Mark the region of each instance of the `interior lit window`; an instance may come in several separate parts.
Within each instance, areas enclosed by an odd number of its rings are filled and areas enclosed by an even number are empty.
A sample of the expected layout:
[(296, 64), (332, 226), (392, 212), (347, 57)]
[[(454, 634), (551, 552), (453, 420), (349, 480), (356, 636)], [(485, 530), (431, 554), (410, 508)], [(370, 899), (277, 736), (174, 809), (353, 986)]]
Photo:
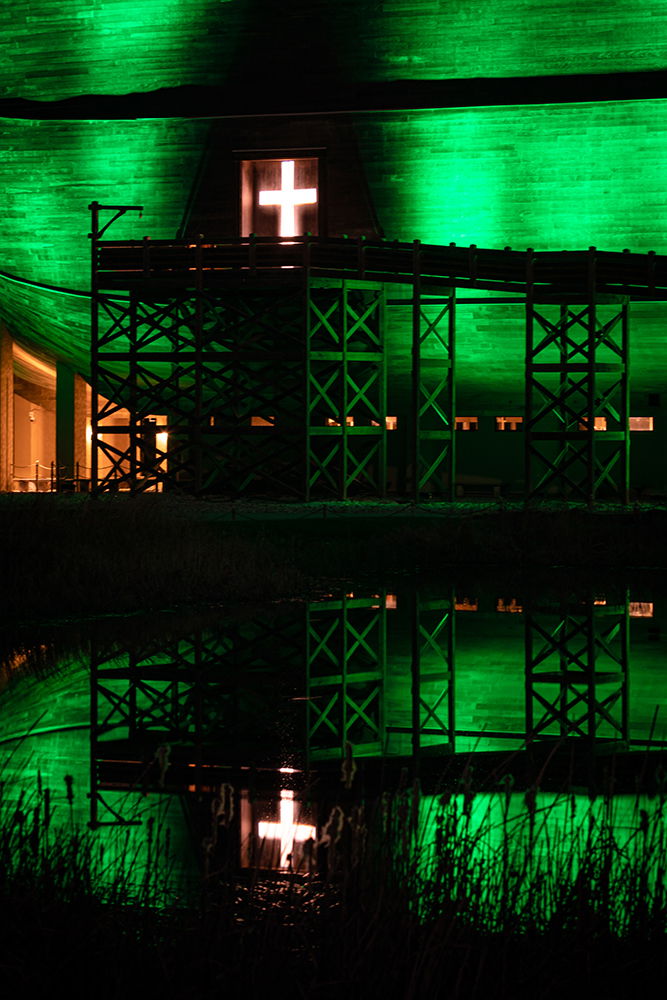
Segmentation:
[[(387, 416), (385, 419), (385, 425), (387, 430), (396, 430), (397, 428), (398, 418), (395, 416)], [(377, 421), (373, 420), (371, 422), (371, 426), (379, 427), (380, 425)]]
[(264, 417), (255, 415), (250, 417), (250, 425), (254, 427), (275, 427), (275, 416)]
[(259, 236), (297, 236), (308, 232), (314, 235), (318, 234), (318, 159), (314, 157), (301, 157), (292, 159), (250, 159), (241, 161), (241, 236), (247, 236), (253, 233)]
[(457, 431), (478, 431), (478, 417), (457, 417), (455, 419), (455, 427)]
[(517, 613), (523, 613), (523, 606), (518, 603), (514, 597), (510, 601), (506, 601), (502, 598), (498, 598), (496, 609), (498, 612)]
[[(325, 418), (325, 425), (331, 427), (339, 427), (341, 426), (340, 422), (332, 418)], [(346, 426), (350, 427), (354, 426), (354, 416), (347, 416), (345, 420)]]
[[(150, 415), (142, 419), (140, 431), (138, 436), (136, 457), (140, 464), (141, 470), (139, 474), (142, 478), (151, 476), (155, 473), (166, 473), (168, 469), (168, 460), (169, 434), (167, 428), (167, 417), (163, 415)], [(156, 490), (162, 491), (162, 483), (156, 483)]]
[(652, 618), (654, 613), (654, 607), (652, 602), (629, 602), (629, 613), (630, 617)]
[[(384, 607), (388, 610), (392, 610), (397, 608), (397, 594), (386, 594)], [(372, 609), (380, 609), (380, 603), (370, 605)], [(379, 598), (379, 595), (372, 595), (375, 597)]]
[(455, 598), (455, 611), (465, 611), (474, 612), (478, 611), (478, 603), (477, 599), (471, 599), (467, 597), (461, 598)]
[(497, 431), (518, 431), (522, 429), (523, 417), (519, 416), (497, 416), (495, 419), (495, 427)]
[(629, 427), (630, 431), (654, 431), (654, 418), (651, 416), (640, 416), (638, 417), (629, 417)]
[[(594, 419), (594, 431), (607, 431), (607, 418), (604, 416), (596, 416)], [(579, 430), (584, 431), (588, 430), (586, 423), (582, 421), (579, 425)]]

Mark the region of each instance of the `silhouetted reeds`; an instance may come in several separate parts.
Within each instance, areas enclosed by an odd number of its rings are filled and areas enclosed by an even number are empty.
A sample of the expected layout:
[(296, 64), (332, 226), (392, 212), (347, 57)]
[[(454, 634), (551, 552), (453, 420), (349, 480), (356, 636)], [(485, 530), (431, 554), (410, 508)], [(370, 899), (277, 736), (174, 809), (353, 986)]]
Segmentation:
[(638, 982), (648, 968), (654, 986), (667, 981), (664, 799), (546, 796), (538, 790), (514, 791), (509, 780), (498, 794), (476, 795), (465, 776), (455, 794), (423, 798), (417, 786), (384, 796), (374, 803), (334, 806), (316, 849), (300, 872), (262, 870), (261, 844), (253, 871), (239, 872), (234, 860), (237, 845), (229, 829), (215, 838), (217, 853), (209, 854), (201, 888), (188, 899), (169, 897), (169, 844), (150, 824), (143, 851), (117, 852), (112, 863), (95, 834), (52, 823), (50, 791), (40, 786), (33, 801), (4, 802), (0, 854), (0, 899), (4, 916), (5, 982), (52, 989), (66, 982), (71, 995), (124, 996), (148, 991), (157, 996), (248, 996), (271, 995), (379, 997), (556, 997), (568, 989), (615, 997)]

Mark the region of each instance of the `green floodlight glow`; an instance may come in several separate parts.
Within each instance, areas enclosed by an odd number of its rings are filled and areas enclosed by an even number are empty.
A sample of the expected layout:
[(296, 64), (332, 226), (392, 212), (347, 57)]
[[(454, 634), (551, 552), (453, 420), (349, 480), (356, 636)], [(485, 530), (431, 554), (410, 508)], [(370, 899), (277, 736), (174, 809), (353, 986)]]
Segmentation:
[[(73, 0), (55, 7), (49, 0), (31, 0), (28, 16), (22, 5), (4, 4), (0, 10), (0, 34), (9, 49), (3, 62), (3, 89), (8, 95), (50, 101), (82, 94), (120, 94), (187, 85), (217, 85), (255, 72), (247, 57), (259, 50), (266, 74), (290, 72), (285, 46), (299, 54), (309, 47), (330, 54), (330, 79), (375, 80), (500, 77), (661, 70), (667, 60), (667, 0), (638, 5), (636, 0), (614, 0), (581, 8), (570, 0), (494, 0), (472, 6), (463, 0), (405, 4), (405, 0), (337, 0), (313, 5), (309, 0), (291, 0), (289, 20), (274, 0), (96, 0)], [(271, 44), (276, 35), (286, 44)], [(294, 75), (301, 71), (294, 61)]]
[[(88, 369), (90, 312), (86, 297), (64, 296), (58, 289), (88, 290), (90, 286), (90, 213), (87, 206), (93, 201), (147, 205), (142, 222), (129, 215), (116, 221), (108, 238), (135, 239), (148, 232), (154, 238), (172, 238), (179, 227), (196, 172), (207, 127), (204, 123), (179, 119), (101, 122), (3, 120), (1, 126), (0, 182), (5, 196), (5, 209), (0, 220), (1, 269), (7, 277), (0, 278), (0, 317), (13, 333), (39, 343), (72, 360), (84, 372)], [(20, 284), (9, 276), (24, 278)], [(28, 281), (42, 287), (29, 288)]]
[(450, 0), (407, 4), (404, 0), (385, 0), (381, 6), (369, 0), (339, 0), (324, 17), (327, 31), (335, 38), (336, 51), (345, 75), (356, 79), (363, 74), (375, 80), (506, 77), (615, 72), (663, 69), (667, 55), (667, 1), (657, 0), (641, 7), (633, 0), (611, 0), (606, 4), (588, 5), (585, 10), (568, 0), (491, 0), (474, 6), (464, 0)]
[[(6, 845), (22, 841), (16, 811), (18, 804), (25, 814), (40, 816), (34, 827), (45, 857), (75, 833), (82, 838), (80, 851), (76, 855), (86, 866), (83, 873), (102, 896), (123, 886), (129, 898), (136, 897), (150, 884), (152, 899), (167, 904), (195, 882), (197, 867), (183, 823), (179, 797), (156, 792), (145, 798), (134, 791), (111, 791), (104, 796), (109, 808), (103, 819), (113, 819), (112, 810), (123, 817), (127, 825), (103, 825), (97, 830), (88, 832), (90, 775), (90, 730), (88, 716), (88, 671), (85, 665), (73, 664), (60, 675), (40, 677), (34, 707), (49, 719), (35, 724), (29, 733), (15, 731), (12, 696), (31, 704), (36, 691), (22, 692), (20, 683), (3, 700), (3, 724), (0, 729), (3, 756), (1, 779), (5, 785), (0, 810), (0, 825)], [(44, 711), (44, 704), (63, 705), (62, 691), (66, 689), (71, 723), (65, 725), (57, 712)], [(90, 847), (90, 866), (84, 861)], [(61, 687), (64, 676), (68, 678), (67, 687)]]
[(378, 216), (388, 237), (434, 243), (540, 249), (585, 249), (592, 245), (608, 250), (663, 250), (664, 162), (667, 155), (667, 100), (629, 102), (617, 101), (595, 104), (473, 108), (366, 115), (358, 120), (360, 145)]
[(101, 0), (92, 5), (86, 0), (73, 0), (56, 8), (47, 0), (32, 0), (29, 15), (11, 3), (0, 7), (0, 37), (11, 41), (11, 53), (3, 61), (3, 89), (5, 94), (31, 99), (57, 100), (83, 94), (126, 94), (189, 85), (222, 83), (234, 53), (237, 37), (246, 20), (247, 0)]

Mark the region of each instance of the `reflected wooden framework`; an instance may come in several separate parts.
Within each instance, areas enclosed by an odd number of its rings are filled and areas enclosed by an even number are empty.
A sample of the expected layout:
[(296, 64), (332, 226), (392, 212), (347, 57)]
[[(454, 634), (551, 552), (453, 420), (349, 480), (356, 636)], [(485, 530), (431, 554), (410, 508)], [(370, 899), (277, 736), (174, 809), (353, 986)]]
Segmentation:
[(478, 691), (456, 689), (456, 603), (453, 594), (402, 593), (338, 594), (319, 601), (296, 603), (271, 616), (223, 617), (172, 636), (168, 627), (155, 628), (151, 636), (114, 641), (96, 637), (91, 645), (90, 820), (95, 826), (131, 822), (133, 813), (127, 801), (119, 808), (117, 791), (213, 794), (220, 784), (232, 784), (237, 791), (263, 785), (274, 788), (278, 772), (294, 770), (339, 787), (342, 762), (353, 760), (368, 782), (373, 774), (403, 767), (414, 776), (454, 773), (470, 752), (470, 742), (493, 741), (480, 757), (498, 761), (559, 751), (561, 774), (568, 751), (582, 758), (632, 751), (632, 747), (664, 749), (665, 739), (629, 732), (629, 601), (606, 605), (590, 595), (575, 603), (543, 606), (523, 601), (523, 624), (516, 633), (519, 670), (523, 652), (524, 692), (517, 688), (515, 725), (501, 731), (490, 730), (483, 712), (475, 729), (457, 726), (456, 697), (477, 699)]
[(392, 750), (392, 735), (409, 738), (409, 751), (413, 761), (417, 765), (423, 750), (436, 750), (442, 754), (454, 754), (456, 747), (455, 699), (455, 595), (433, 598), (415, 591), (411, 596), (409, 629), (411, 638), (411, 718), (408, 726), (390, 722), (387, 727), (388, 738), (387, 751)]
[(385, 685), (387, 665), (387, 614), (385, 597), (382, 593), (377, 597), (346, 596), (338, 600), (327, 600), (309, 605), (306, 614), (306, 643), (307, 749), (309, 761), (345, 758), (348, 743), (360, 756), (383, 754), (386, 744)]
[(528, 607), (525, 619), (526, 736), (530, 741), (547, 739), (560, 740), (575, 738), (586, 741), (591, 746), (612, 741), (617, 748), (627, 748), (629, 737), (628, 673), (629, 662), (628, 602), (615, 606), (599, 603), (591, 596), (580, 604), (557, 608)]
[(93, 640), (91, 647), (90, 825), (96, 826), (131, 822), (131, 813), (120, 813), (108, 793), (121, 788), (187, 790), (195, 791), (226, 781), (226, 769), (218, 769), (220, 742), (235, 740), (246, 764), (258, 750), (248, 742), (244, 720), (254, 696), (252, 688), (273, 673), (277, 658), (287, 676), (302, 668), (302, 630), (300, 621), (291, 618), (277, 622), (254, 617), (243, 620), (227, 620), (217, 629), (196, 628), (184, 635), (159, 634), (151, 638), (116, 642)]

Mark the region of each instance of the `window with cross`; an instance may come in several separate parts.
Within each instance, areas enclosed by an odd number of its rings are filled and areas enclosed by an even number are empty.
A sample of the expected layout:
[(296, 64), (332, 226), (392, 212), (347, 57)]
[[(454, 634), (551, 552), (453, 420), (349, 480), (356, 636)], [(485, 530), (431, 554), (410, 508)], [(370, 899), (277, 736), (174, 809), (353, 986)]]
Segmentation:
[(286, 237), (303, 235), (305, 233), (318, 234), (319, 198), (318, 157), (305, 157), (241, 159), (241, 235), (275, 236)]

